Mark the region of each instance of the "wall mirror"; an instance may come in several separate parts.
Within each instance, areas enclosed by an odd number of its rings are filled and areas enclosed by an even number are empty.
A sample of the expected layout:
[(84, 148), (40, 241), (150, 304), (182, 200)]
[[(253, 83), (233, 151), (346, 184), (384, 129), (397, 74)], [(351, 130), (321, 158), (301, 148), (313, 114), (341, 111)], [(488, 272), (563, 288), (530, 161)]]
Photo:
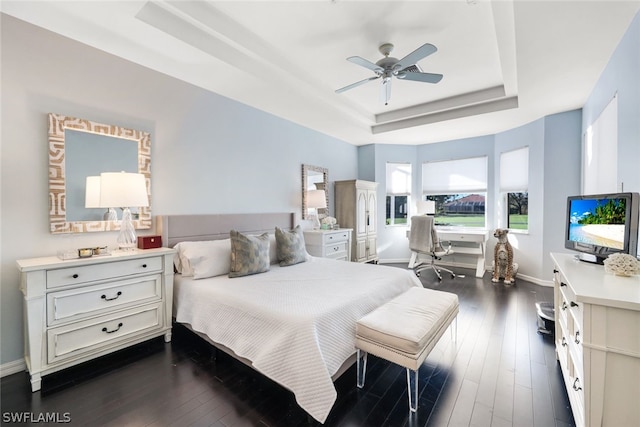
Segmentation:
[(316, 166), (302, 164), (302, 219), (309, 219), (309, 215), (307, 203), (307, 190), (324, 190), (325, 192), (326, 202), (327, 208), (318, 209), (318, 214), (322, 216), (328, 215), (329, 211), (328, 207), (329, 203), (328, 169)]
[[(49, 213), (51, 233), (77, 233), (119, 230), (119, 221), (104, 221), (105, 208), (85, 208), (86, 176), (98, 176), (103, 172), (131, 172), (144, 174), (149, 200), (149, 207), (132, 209), (134, 228), (139, 229), (151, 229), (150, 166), (150, 149), (151, 141), (149, 133), (62, 115), (49, 113), (48, 120), (49, 162)], [(121, 210), (117, 209), (118, 219), (121, 219)]]

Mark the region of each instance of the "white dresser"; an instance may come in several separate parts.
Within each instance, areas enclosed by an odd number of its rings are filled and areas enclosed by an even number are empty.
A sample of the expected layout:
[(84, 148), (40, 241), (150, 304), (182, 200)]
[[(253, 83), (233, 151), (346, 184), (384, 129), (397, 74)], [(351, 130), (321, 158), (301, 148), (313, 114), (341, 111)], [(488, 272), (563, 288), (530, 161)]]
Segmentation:
[(351, 249), (352, 229), (346, 229), (328, 230), (310, 230), (304, 231), (304, 235), (307, 252), (313, 256), (349, 261), (351, 258)]
[(554, 292), (556, 352), (577, 426), (640, 426), (640, 276), (620, 277), (605, 272), (603, 266), (579, 261), (571, 254), (551, 253), (554, 264)]
[(18, 260), (17, 264), (20, 271), (20, 289), (24, 296), (24, 319), (25, 360), (31, 377), (32, 392), (40, 389), (42, 376), (164, 334), (165, 342), (171, 341), (171, 324), (173, 289), (173, 249), (159, 248), (150, 250), (117, 251), (109, 255), (63, 261), (56, 257), (49, 257)]

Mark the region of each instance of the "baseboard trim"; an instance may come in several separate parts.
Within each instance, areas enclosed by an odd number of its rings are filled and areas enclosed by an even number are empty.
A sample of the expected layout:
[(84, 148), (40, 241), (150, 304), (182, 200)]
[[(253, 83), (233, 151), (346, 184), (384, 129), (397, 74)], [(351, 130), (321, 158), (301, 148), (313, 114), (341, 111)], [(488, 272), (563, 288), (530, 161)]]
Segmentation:
[[(519, 273), (518, 272), (517, 278), (542, 286), (547, 287), (553, 287), (553, 281), (541, 279)], [(477, 265), (473, 264), (454, 262), (437, 262), (444, 267), (450, 267), (465, 268), (475, 270)], [(379, 262), (381, 264), (404, 264), (408, 265), (410, 259), (380, 259)], [(485, 278), (487, 274), (492, 275), (492, 270), (488, 267), (485, 272)]]
[(22, 372), (26, 370), (26, 364), (24, 359), (20, 359), (15, 361), (10, 362), (0, 365), (0, 378), (17, 373)]

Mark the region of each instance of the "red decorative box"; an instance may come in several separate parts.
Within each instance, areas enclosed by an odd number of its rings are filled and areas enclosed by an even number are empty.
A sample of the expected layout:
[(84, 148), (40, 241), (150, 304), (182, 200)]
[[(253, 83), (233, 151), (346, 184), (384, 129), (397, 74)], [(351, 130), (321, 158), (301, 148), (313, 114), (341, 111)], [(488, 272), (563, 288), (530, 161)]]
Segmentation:
[(156, 236), (138, 236), (138, 249), (145, 249), (160, 248), (162, 245), (162, 239), (160, 235)]

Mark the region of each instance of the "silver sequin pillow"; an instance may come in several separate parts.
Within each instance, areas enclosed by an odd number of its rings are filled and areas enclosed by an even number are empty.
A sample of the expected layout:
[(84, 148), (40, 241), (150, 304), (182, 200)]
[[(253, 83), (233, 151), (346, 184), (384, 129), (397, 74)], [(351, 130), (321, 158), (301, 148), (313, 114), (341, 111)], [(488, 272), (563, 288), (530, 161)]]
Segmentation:
[(268, 233), (256, 236), (245, 235), (233, 229), (230, 233), (231, 247), (231, 269), (228, 277), (238, 277), (265, 272), (269, 270), (270, 265), (269, 246), (269, 237)]
[(307, 260), (307, 254), (305, 246), (304, 237), (301, 227), (299, 225), (289, 232), (276, 227), (275, 232), (277, 251), (277, 257), (281, 266), (288, 266), (300, 263)]

